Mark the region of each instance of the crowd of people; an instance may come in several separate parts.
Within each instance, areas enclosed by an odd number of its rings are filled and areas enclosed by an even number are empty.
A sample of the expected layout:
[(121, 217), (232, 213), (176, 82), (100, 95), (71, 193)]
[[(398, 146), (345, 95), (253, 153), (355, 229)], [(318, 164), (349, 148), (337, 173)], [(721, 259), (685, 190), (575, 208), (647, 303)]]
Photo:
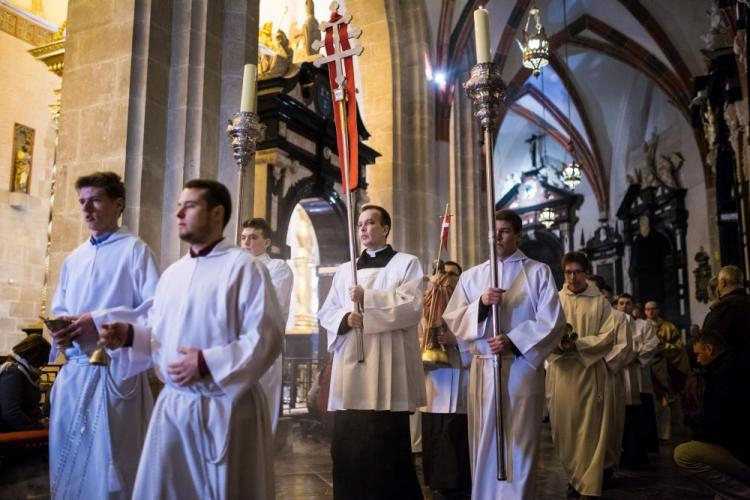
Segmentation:
[[(433, 274), (426, 279), (419, 257), (395, 250), (387, 243), (393, 220), (384, 208), (366, 204), (359, 213), (356, 232), (363, 250), (355, 265), (340, 264), (319, 315), (332, 361), (327, 409), (334, 413), (331, 449), (334, 498), (347, 499), (424, 498), (411, 453), (413, 414), (421, 417), (424, 483), (434, 499), (535, 499), (543, 421), (548, 417), (555, 451), (568, 478), (567, 497), (600, 497), (620, 469), (645, 467), (662, 439), (671, 439), (673, 422), (687, 422), (693, 439), (675, 448), (674, 462), (723, 498), (750, 498), (750, 434), (744, 421), (748, 409), (746, 360), (750, 352), (750, 303), (739, 268), (724, 266), (714, 281), (716, 296), (703, 326), (690, 333), (691, 359), (678, 327), (662, 318), (656, 301), (640, 306), (629, 293), (613, 296), (607, 282), (592, 274), (586, 254), (574, 251), (563, 256), (564, 285), (558, 291), (550, 267), (527, 257), (519, 248), (523, 233), (521, 217), (509, 209), (495, 213), (497, 263), (485, 262), (464, 271), (456, 262), (435, 262)], [(262, 218), (244, 222), (240, 249), (223, 236), (233, 208), (228, 188), (215, 181), (196, 179), (185, 183), (176, 211), (176, 226), (189, 251), (161, 274), (149, 246), (118, 223), (126, 202), (125, 186), (118, 175), (104, 171), (79, 178), (75, 186), (90, 238), (65, 258), (51, 311), (68, 324), (51, 332), (53, 344), (34, 334), (13, 349), (12, 358), (0, 367), (2, 429), (44, 426), (30, 401), (38, 397), (38, 367), (62, 354), (66, 360), (53, 387), (49, 425), (49, 469), (52, 498), (274, 498), (273, 444), (281, 392), (280, 357), (293, 280), (286, 262), (268, 257), (272, 230)], [(152, 367), (165, 385), (154, 404), (145, 371)], [(429, 347), (443, 352), (440, 362), (423, 363), (422, 353)], [(91, 355), (106, 346), (108, 363), (93, 363)]]

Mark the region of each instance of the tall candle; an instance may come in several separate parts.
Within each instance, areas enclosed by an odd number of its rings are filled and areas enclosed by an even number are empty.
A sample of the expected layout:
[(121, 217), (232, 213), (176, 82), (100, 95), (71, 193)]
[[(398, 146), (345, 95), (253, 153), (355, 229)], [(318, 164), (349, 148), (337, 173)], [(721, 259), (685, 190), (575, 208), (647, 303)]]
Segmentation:
[(257, 66), (253, 64), (245, 64), (244, 69), (240, 110), (242, 112), (256, 112), (257, 74)]
[(490, 53), (489, 17), (488, 11), (481, 7), (474, 11), (474, 25), (477, 60), (478, 64), (491, 62)]

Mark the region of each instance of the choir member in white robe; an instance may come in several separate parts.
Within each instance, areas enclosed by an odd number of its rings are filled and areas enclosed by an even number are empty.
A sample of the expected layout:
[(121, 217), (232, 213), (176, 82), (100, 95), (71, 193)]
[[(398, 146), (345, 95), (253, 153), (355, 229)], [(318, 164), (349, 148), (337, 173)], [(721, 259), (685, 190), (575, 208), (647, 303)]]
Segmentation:
[[(522, 223), (520, 217), (509, 209), (496, 212), (496, 221), (499, 288), (491, 288), (489, 260), (464, 272), (443, 316), (449, 328), (460, 339), (469, 343), (472, 356), (468, 402), (469, 433), (472, 471), (472, 498), (477, 500), (494, 499), (530, 499), (535, 497), (535, 481), (534, 472), (539, 456), (539, 448), (544, 402), (544, 361), (560, 341), (565, 323), (552, 274), (548, 266), (528, 258), (517, 248), (522, 235)], [(504, 409), (502, 425), (505, 439), (506, 481), (497, 481), (497, 459), (494, 362), (495, 352), (502, 355), (502, 394)], [(492, 338), (491, 304), (499, 304), (500, 336)]]
[(632, 315), (633, 302), (631, 294), (623, 293), (618, 297), (617, 309), (627, 314), (632, 327), (635, 357), (625, 372), (626, 415), (623, 442), (623, 450), (620, 462), (620, 467), (635, 469), (646, 465), (648, 460), (649, 441), (653, 441), (658, 443), (656, 431), (655, 414), (653, 402), (653, 385), (651, 381), (650, 363), (659, 350), (659, 340), (648, 321), (643, 319), (635, 319)]
[[(319, 313), (320, 324), (328, 331), (328, 349), (333, 358), (328, 410), (335, 412), (332, 446), (334, 498), (376, 499), (393, 498), (423, 498), (411, 457), (409, 414), (426, 403), (417, 327), (422, 315), (422, 267), (417, 257), (393, 250), (386, 242), (391, 226), (390, 215), (381, 207), (369, 205), (363, 207), (358, 222), (358, 235), (364, 250), (356, 262), (358, 287), (353, 286), (350, 263), (341, 264), (336, 270), (330, 291)], [(357, 332), (353, 329), (361, 329), (364, 342), (364, 363), (357, 360)], [(361, 304), (364, 310), (361, 314), (355, 310), (355, 304)]]
[(424, 294), (424, 312), (420, 327), (421, 345), (426, 346), (424, 336), (430, 332), (447, 355), (449, 365), (425, 363), (425, 384), (427, 403), (420, 411), (422, 426), (422, 467), (425, 485), (434, 491), (434, 497), (440, 499), (469, 498), (471, 490), (471, 479), (467, 411), (467, 397), (469, 382), (469, 372), (472, 356), (467, 343), (456, 338), (442, 319), (442, 315), (462, 273), (460, 266), (456, 262), (446, 261), (443, 267), (443, 271), (430, 277), (430, 288)]
[(564, 255), (563, 266), (566, 282), (559, 294), (561, 304), (567, 321), (577, 335), (577, 341), (564, 343), (549, 356), (546, 388), (552, 435), (555, 449), (570, 481), (568, 491), (569, 495), (601, 496), (605, 458), (613, 420), (612, 378), (608, 375), (605, 358), (612, 350), (615, 341), (614, 320), (611, 306), (596, 287), (587, 283), (585, 277), (589, 264), (585, 255), (578, 251)]
[(190, 252), (167, 269), (160, 280), (146, 326), (118, 323), (105, 327), (100, 337), (108, 347), (130, 347), (122, 350), (129, 358), (128, 372), (139, 372), (153, 365), (166, 384), (157, 399), (139, 466), (133, 495), (135, 499), (241, 498), (274, 499), (273, 452), (269, 414), (264, 393), (258, 381), (279, 355), (282, 325), (278, 302), (266, 268), (244, 251), (224, 240), (221, 235), (231, 213), (231, 198), (226, 187), (215, 181), (197, 179), (186, 182), (178, 203), (177, 219), (180, 238), (190, 244)]
[(89, 358), (97, 347), (98, 331), (105, 322), (121, 320), (137, 323), (145, 320), (158, 280), (158, 270), (152, 253), (146, 244), (117, 223), (125, 202), (125, 187), (117, 174), (107, 172), (81, 177), (76, 183), (83, 219), (91, 234), (89, 240), (78, 247), (64, 260), (51, 310), (53, 315), (75, 319), (71, 326), (53, 333), (55, 340), (51, 361), (56, 358), (63, 345), (71, 345), (64, 350), (67, 359), (52, 387), (49, 431), (49, 473), (52, 498), (130, 498), (140, 454), (153, 404), (152, 394), (145, 373), (124, 379), (116, 374), (123, 361), (119, 353), (112, 353), (109, 366), (90, 365)]
[[(265, 219), (259, 218), (253, 218), (242, 223), (241, 246), (258, 260), (265, 265), (269, 272), (281, 310), (281, 318), (285, 326), (288, 319), (290, 303), (294, 280), (293, 272), (284, 259), (272, 259), (267, 252), (272, 243), (271, 236), (271, 229)], [(263, 376), (260, 381), (262, 387), (266, 394), (271, 417), (272, 430), (275, 434), (281, 407), (282, 375), (282, 352), (274, 362), (272, 366)], [(282, 332), (282, 351), (283, 347), (283, 330)]]

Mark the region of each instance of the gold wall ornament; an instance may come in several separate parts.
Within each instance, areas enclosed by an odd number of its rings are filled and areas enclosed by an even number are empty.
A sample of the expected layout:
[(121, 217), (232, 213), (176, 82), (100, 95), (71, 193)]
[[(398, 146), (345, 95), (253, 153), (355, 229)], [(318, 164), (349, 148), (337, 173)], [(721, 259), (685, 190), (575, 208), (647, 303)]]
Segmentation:
[(12, 162), (11, 166), (10, 187), (10, 192), (19, 192), (29, 194), (31, 177), (35, 131), (33, 128), (21, 124), (15, 123), (13, 135)]
[(50, 71), (61, 77), (63, 76), (65, 47), (67, 28), (66, 29), (67, 21), (64, 21), (56, 33), (52, 37), (52, 41), (38, 46), (28, 51), (34, 58), (44, 63)]

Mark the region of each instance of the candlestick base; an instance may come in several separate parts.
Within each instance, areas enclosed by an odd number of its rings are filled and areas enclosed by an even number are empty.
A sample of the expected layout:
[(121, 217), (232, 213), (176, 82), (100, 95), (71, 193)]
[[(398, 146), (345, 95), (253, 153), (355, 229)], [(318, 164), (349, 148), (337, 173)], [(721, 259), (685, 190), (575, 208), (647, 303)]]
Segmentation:
[(265, 134), (265, 125), (260, 122), (260, 118), (256, 113), (240, 111), (233, 116), (228, 125), (226, 130), (230, 138), (233, 151), (233, 156), (240, 170), (244, 170), (252, 159), (255, 153), (257, 145), (257, 141), (262, 139)]
[(474, 102), (475, 108), (475, 115), (484, 129), (491, 128), (497, 123), (498, 117), (498, 108), (503, 99), (506, 88), (505, 83), (503, 82), (499, 65), (492, 63), (478, 63), (472, 67), (470, 74), (470, 79), (463, 84), (468, 97)]

